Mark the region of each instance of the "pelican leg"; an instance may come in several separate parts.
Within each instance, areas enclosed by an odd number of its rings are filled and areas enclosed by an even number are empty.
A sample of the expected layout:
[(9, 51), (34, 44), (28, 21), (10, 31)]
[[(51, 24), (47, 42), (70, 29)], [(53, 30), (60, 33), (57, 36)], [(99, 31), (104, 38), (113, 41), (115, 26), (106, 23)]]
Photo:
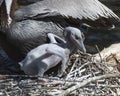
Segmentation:
[(38, 75), (39, 77), (43, 77), (45, 72), (47, 71), (41, 67), (40, 69), (39, 67)]
[(65, 57), (62, 61), (61, 68), (58, 72), (58, 76), (61, 77), (65, 71), (66, 67), (67, 67), (67, 63), (69, 58), (67, 58)]
[(59, 46), (55, 45), (56, 46), (52, 46), (46, 49), (47, 52), (58, 56), (62, 59), (61, 69), (59, 70), (58, 75), (60, 78), (63, 74), (63, 71), (64, 73), (67, 66), (67, 62), (69, 58), (70, 51)]

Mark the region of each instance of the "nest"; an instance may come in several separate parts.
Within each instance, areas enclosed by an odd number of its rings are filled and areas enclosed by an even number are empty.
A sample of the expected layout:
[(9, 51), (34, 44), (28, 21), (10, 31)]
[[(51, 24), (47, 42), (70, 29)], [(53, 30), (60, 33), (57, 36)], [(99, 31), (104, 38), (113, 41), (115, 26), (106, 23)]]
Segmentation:
[(102, 60), (100, 61), (102, 62), (96, 62), (96, 61), (92, 55), (88, 54), (82, 54), (78, 52), (78, 53), (71, 56), (69, 61), (68, 64), (68, 68), (66, 69), (66, 73), (63, 74), (65, 75), (61, 78), (50, 76), (52, 77), (40, 77), (36, 76), (18, 75), (1, 75), (0, 78), (0, 96), (67, 96), (76, 96), (80, 95), (87, 96), (95, 95), (99, 96), (116, 95), (120, 95), (120, 85), (119, 87), (120, 79), (120, 74), (116, 67), (115, 66), (113, 67), (107, 66), (109, 65), (106, 61)]

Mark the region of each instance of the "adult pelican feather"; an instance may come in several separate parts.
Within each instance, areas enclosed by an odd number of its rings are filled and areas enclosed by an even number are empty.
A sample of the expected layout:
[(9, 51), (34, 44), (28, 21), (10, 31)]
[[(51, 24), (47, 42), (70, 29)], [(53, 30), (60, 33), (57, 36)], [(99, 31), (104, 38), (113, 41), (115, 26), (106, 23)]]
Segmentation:
[[(86, 23), (92, 24), (92, 20), (93, 21), (97, 20), (95, 26), (95, 27), (99, 26), (106, 27), (110, 27), (110, 18), (114, 18), (115, 19), (120, 20), (118, 16), (111, 10), (108, 8), (103, 4), (97, 0), (44, 0), (37, 2), (33, 4), (26, 6), (20, 9), (15, 12), (15, 16), (16, 20), (20, 20), (29, 18), (30, 19), (35, 19), (49, 17), (53, 17), (62, 16), (64, 18), (69, 19), (69, 22), (72, 19), (76, 19), (73, 21), (81, 23), (83, 19), (83, 22), (88, 22)], [(101, 17), (102, 19), (102, 20), (100, 19)], [(98, 20), (99, 18), (100, 20), (100, 21)], [(71, 22), (73, 22), (72, 20)]]

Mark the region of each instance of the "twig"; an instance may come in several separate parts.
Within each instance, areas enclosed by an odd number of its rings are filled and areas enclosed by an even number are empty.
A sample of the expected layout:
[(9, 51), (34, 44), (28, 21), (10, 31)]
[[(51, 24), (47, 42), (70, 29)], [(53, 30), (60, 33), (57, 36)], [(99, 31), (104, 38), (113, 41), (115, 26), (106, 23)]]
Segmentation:
[(85, 80), (87, 78), (91, 76), (91, 74), (90, 74), (83, 76), (77, 79), (78, 81), (82, 81), (84, 79)]
[(64, 96), (67, 95), (76, 90), (82, 87), (91, 82), (101, 79), (109, 78), (114, 77), (120, 77), (120, 74), (116, 74), (118, 73), (114, 74), (107, 74), (95, 77), (89, 78), (89, 79), (84, 81), (80, 83), (78, 83), (74, 86), (70, 88), (68, 88), (67, 90), (60, 92), (62, 93), (58, 95), (60, 96)]
[(102, 63), (103, 60), (102, 57), (100, 53), (100, 51), (97, 45), (95, 45), (96, 48), (100, 57)]
[(92, 62), (88, 62), (86, 63), (77, 69), (70, 73), (72, 74), (80, 70), (85, 66), (91, 63)]
[(66, 76), (66, 80), (69, 80), (67, 79), (71, 76), (70, 75), (74, 68), (76, 64), (76, 62), (80, 59), (77, 58), (74, 63), (68, 75)]
[(107, 85), (99, 84), (99, 87), (103, 87), (110, 88), (120, 88), (120, 85)]

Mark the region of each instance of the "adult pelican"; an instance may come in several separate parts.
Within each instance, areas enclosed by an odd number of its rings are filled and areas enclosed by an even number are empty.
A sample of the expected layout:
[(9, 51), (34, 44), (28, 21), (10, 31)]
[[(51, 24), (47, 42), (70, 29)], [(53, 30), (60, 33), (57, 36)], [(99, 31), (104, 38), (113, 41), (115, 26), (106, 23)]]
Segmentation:
[(118, 20), (119, 18), (118, 16), (114, 14), (111, 10), (97, 0), (43, 0), (27, 6), (23, 7), (22, 8), (17, 10), (14, 16), (15, 4), (16, 0), (2, 0), (0, 3), (1, 5), (1, 9), (0, 7), (1, 13), (1, 18), (2, 32), (0, 32), (0, 43), (4, 50), (6, 51), (10, 58), (17, 62), (21, 61), (26, 55), (30, 50), (46, 42), (47, 42), (47, 38), (46, 34), (50, 32), (55, 34), (61, 37), (63, 37), (63, 29), (68, 26), (70, 26), (79, 27), (81, 23), (85, 22), (86, 23), (90, 24), (92, 26), (96, 26), (97, 28), (102, 27), (112, 28), (111, 18), (112, 19), (114, 18)]

